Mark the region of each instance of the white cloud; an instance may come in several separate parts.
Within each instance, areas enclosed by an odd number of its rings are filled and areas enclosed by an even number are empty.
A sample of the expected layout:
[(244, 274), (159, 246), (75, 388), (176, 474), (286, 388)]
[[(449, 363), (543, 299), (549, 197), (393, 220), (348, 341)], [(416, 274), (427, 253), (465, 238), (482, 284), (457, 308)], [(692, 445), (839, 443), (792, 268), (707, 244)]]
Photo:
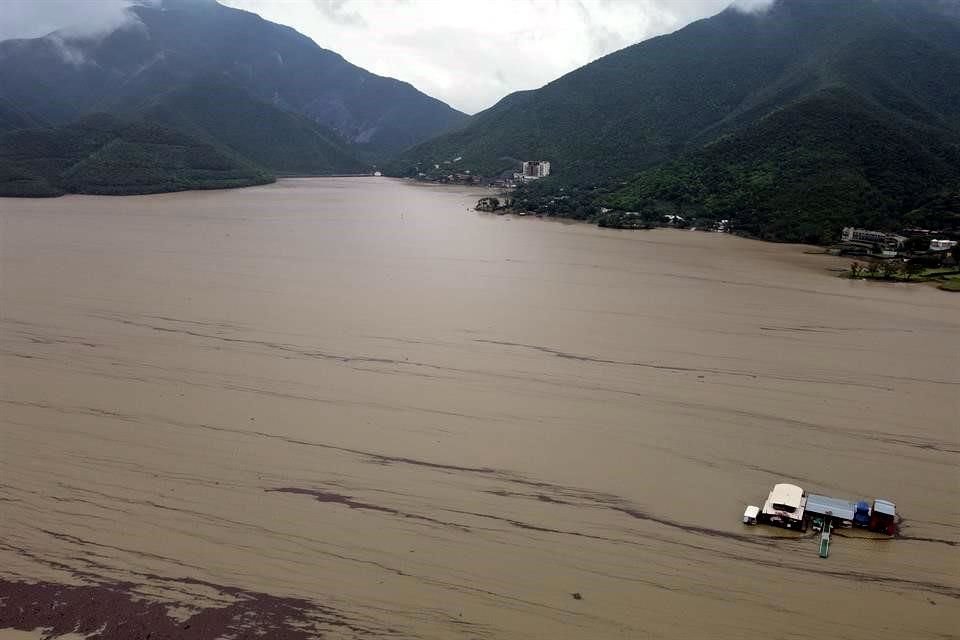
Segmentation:
[[(471, 114), (487, 107), (513, 91), (537, 88), (590, 61), (636, 42), (677, 29), (693, 20), (716, 13), (729, 4), (728, 0), (287, 0), (220, 0), (223, 4), (252, 11), (270, 20), (292, 26), (326, 48), (337, 52), (355, 64), (378, 74), (403, 79), (425, 92)], [(737, 0), (754, 3), (760, 0)]]
[(130, 6), (143, 0), (67, 0), (0, 0), (0, 40), (12, 38), (31, 38), (44, 36), (58, 30), (64, 30), (66, 36), (77, 36), (94, 37), (108, 33), (122, 26), (128, 26), (138, 22), (134, 15), (128, 11)]
[[(487, 107), (513, 91), (537, 88), (586, 63), (631, 44), (677, 29), (694, 20), (721, 11), (732, 0), (219, 0), (223, 4), (256, 12), (268, 20), (289, 25), (354, 63), (373, 72), (407, 81), (427, 93), (471, 114)], [(98, 35), (132, 23), (129, 5), (147, 0), (0, 0), (0, 38), (41, 36), (57, 29), (68, 28), (67, 35)], [(772, 0), (733, 0), (743, 10), (756, 10)]]
[(764, 11), (772, 5), (776, 0), (734, 0), (732, 6), (735, 8), (745, 12), (759, 12)]

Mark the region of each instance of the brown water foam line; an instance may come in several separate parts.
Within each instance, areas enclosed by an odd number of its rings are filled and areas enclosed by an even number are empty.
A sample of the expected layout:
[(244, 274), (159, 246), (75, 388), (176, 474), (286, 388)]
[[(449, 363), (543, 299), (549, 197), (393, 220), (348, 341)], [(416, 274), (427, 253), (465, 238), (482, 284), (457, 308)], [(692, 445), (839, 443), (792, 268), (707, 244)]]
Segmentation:
[[(207, 425), (193, 425), (181, 424), (185, 426), (275, 439), (294, 444), (324, 448), (365, 457), (370, 461), (380, 464), (401, 464), (433, 469), (440, 471), (470, 473), (495, 478), (506, 483), (530, 487), (548, 491), (557, 495), (585, 500), (594, 506), (612, 508), (632, 517), (687, 531), (691, 533), (717, 537), (723, 537), (753, 544), (771, 544), (769, 539), (756, 539), (740, 534), (709, 528), (697, 527), (653, 516), (640, 511), (618, 496), (599, 494), (524, 478), (510, 472), (489, 467), (474, 467), (435, 462), (399, 456), (391, 456), (374, 452), (314, 442), (303, 441), (265, 432), (243, 430)], [(407, 514), (390, 508), (354, 501), (348, 496), (342, 496), (316, 490), (299, 488), (280, 488), (272, 491), (310, 495), (322, 502), (338, 502), (350, 507), (387, 512), (400, 516), (453, 527), (468, 531), (463, 525), (436, 520), (415, 514)], [(82, 413), (102, 417), (133, 420), (135, 417), (98, 409), (78, 409)], [(957, 546), (955, 542), (939, 539), (903, 536), (904, 539)], [(551, 497), (541, 492), (536, 497), (539, 501), (572, 504), (567, 501)], [(57, 408), (43, 403), (29, 403), (0, 400), (0, 402), (45, 408)], [(510, 496), (513, 492), (493, 490), (487, 492), (504, 497)]]
[(264, 492), (283, 493), (298, 495), (307, 495), (322, 503), (340, 504), (351, 509), (374, 511), (396, 516), (454, 528), (467, 532), (472, 530), (468, 527), (456, 523), (440, 520), (422, 515), (404, 512), (394, 508), (377, 505), (356, 500), (349, 496), (323, 490), (291, 487), (280, 487), (282, 488), (265, 489)]
[(893, 387), (840, 380), (834, 380), (778, 375), (730, 369), (704, 368), (669, 365), (647, 362), (615, 360), (583, 355), (575, 354), (544, 346), (497, 340), (483, 339), (474, 339), (474, 342), (527, 349), (555, 356), (559, 358), (584, 362), (643, 368), (683, 373), (698, 373), (722, 375), (755, 379), (766, 379), (789, 382), (798, 382), (850, 386), (877, 389), (885, 391), (893, 391)]
[[(159, 332), (177, 334), (250, 346), (257, 346), (288, 353), (301, 357), (317, 358), (351, 365), (366, 364), (420, 367), (465, 373), (461, 370), (420, 362), (379, 357), (345, 355), (325, 352), (279, 342), (227, 337), (177, 328), (164, 327), (108, 315), (93, 315), (92, 317)], [(543, 346), (489, 339), (474, 339), (474, 342), (533, 350), (564, 359), (602, 364), (638, 367), (682, 373), (698, 373), (737, 376), (755, 379), (763, 378), (781, 381), (816, 383), (853, 386), (893, 391), (893, 387), (847, 381), (783, 376), (736, 370), (685, 367), (645, 362), (623, 361), (574, 354)], [(955, 443), (941, 443), (911, 440), (898, 434), (867, 434), (828, 429), (820, 425), (812, 425), (801, 421), (785, 420), (819, 431), (834, 431), (853, 437), (945, 453), (960, 454)], [(905, 378), (904, 380), (952, 385), (960, 385), (960, 381), (928, 380)]]

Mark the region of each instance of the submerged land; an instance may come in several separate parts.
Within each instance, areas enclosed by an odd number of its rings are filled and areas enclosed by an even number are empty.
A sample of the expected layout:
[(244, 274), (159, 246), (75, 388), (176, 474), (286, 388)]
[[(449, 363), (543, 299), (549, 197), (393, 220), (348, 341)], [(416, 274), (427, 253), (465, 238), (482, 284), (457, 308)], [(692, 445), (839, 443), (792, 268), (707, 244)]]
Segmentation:
[[(929, 288), (835, 278), (849, 260), (721, 234), (656, 229), (643, 234), (469, 212), (483, 191), (370, 178), (289, 180), (250, 189), (116, 198), (70, 195), (53, 200), (0, 199), (0, 638), (57, 637), (240, 637), (568, 638), (798, 636), (940, 638), (953, 634), (960, 611), (957, 488), (960, 299)], [(740, 514), (781, 480), (834, 496), (893, 499), (903, 518), (900, 537), (880, 541), (836, 537), (828, 560), (818, 559), (815, 538), (740, 524)]]

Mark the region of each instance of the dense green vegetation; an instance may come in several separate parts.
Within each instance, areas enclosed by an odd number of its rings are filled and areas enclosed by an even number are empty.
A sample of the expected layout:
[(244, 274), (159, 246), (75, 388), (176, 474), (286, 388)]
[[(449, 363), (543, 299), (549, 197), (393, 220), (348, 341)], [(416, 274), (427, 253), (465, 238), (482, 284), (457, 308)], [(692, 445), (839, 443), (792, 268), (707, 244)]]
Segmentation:
[(905, 225), (913, 227), (925, 227), (933, 229), (960, 229), (960, 181), (954, 181), (951, 185), (948, 181), (932, 198), (922, 200), (918, 207), (907, 213), (903, 219)]
[(305, 174), (309, 175), (367, 173), (372, 171), (370, 166), (359, 161), (346, 148), (346, 143), (333, 132), (300, 115), (285, 111), (255, 99), (245, 90), (212, 77), (166, 93), (140, 106), (139, 110), (147, 120), (167, 125), (210, 144), (224, 146), (259, 165), (279, 174)]
[(463, 128), (408, 150), (390, 168), (397, 175), (410, 175), (458, 157), (457, 168), (491, 176), (517, 167), (518, 160), (543, 159), (551, 161), (555, 175), (519, 190), (515, 202), (531, 211), (620, 224), (625, 212), (600, 212), (603, 206), (635, 211), (651, 221), (671, 212), (706, 219), (731, 219), (734, 229), (766, 239), (828, 241), (847, 223), (887, 228), (907, 224), (941, 227), (956, 223), (955, 193), (960, 178), (960, 20), (936, 0), (828, 2), (780, 0), (767, 11), (747, 13), (731, 9), (667, 36), (653, 39), (602, 58), (535, 91), (516, 93), (471, 119)]
[(230, 153), (197, 141), (181, 133), (157, 125), (125, 122), (111, 116), (94, 115), (66, 127), (16, 130), (0, 136), (0, 196), (56, 196), (66, 192), (117, 195), (152, 193), (193, 189), (216, 189), (267, 183), (274, 179), (269, 173)]
[[(367, 173), (387, 155), (459, 124), (466, 116), (404, 82), (369, 73), (291, 29), (211, 0), (159, 0), (131, 4), (132, 25), (92, 37), (61, 32), (48, 37), (0, 42), (0, 135), (7, 134), (0, 142), (0, 193), (28, 196), (58, 195), (64, 192), (130, 193), (257, 184), (278, 175), (315, 175)], [(108, 113), (139, 125), (121, 125), (90, 114)]]
[(960, 292), (960, 276), (956, 276), (954, 277), (946, 278), (939, 286), (940, 289), (947, 291), (956, 292)]
[[(820, 243), (834, 241), (844, 225), (884, 229), (901, 227), (908, 211), (911, 224), (928, 228), (960, 223), (960, 208), (951, 212), (934, 204), (945, 184), (960, 184), (960, 146), (919, 130), (896, 128), (844, 91), (826, 91), (773, 112), (753, 126), (715, 142), (680, 159), (642, 172), (637, 178), (602, 201), (607, 207), (645, 211), (667, 204), (678, 215), (716, 220), (731, 219), (734, 230), (766, 239)], [(916, 208), (922, 202), (928, 202), (925, 209)]]
[(599, 222), (602, 215), (601, 208), (597, 203), (609, 193), (605, 190), (597, 187), (561, 185), (554, 177), (530, 183), (516, 190), (512, 195), (512, 205), (515, 210), (585, 221)]
[(0, 157), (0, 196), (31, 197), (53, 197), (62, 195), (66, 192), (52, 183), (42, 176), (29, 170), (21, 164)]
[[(940, 288), (946, 290), (957, 290), (955, 285), (960, 284), (960, 270), (955, 266), (929, 266), (924, 260), (917, 258), (912, 258), (906, 261), (888, 260), (863, 262), (855, 261), (850, 264), (849, 271), (843, 275), (847, 278), (894, 282), (929, 282), (938, 283)], [(944, 262), (948, 256), (940, 255), (936, 257), (936, 262)], [(956, 266), (956, 257), (952, 258)]]
[[(0, 137), (0, 195), (33, 196), (57, 196), (66, 192), (122, 195), (196, 189), (239, 187), (273, 181), (273, 173), (296, 174), (368, 173), (372, 169), (351, 156), (337, 135), (305, 118), (256, 100), (244, 90), (222, 82), (210, 81), (185, 86), (127, 110), (128, 120), (105, 114), (90, 115), (69, 126), (13, 129)], [(30, 126), (32, 119), (17, 120), (16, 126)]]
[(42, 122), (19, 109), (0, 96), (0, 133), (23, 128), (29, 128), (42, 126)]

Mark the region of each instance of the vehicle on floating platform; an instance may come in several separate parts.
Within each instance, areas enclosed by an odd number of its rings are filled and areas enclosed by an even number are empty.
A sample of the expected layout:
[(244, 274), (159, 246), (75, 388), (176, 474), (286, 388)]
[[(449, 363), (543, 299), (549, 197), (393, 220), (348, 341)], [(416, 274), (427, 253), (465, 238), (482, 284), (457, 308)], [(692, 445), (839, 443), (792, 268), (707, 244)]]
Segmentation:
[(896, 535), (898, 520), (895, 503), (884, 499), (875, 499), (872, 506), (864, 500), (855, 502), (818, 494), (808, 494), (799, 486), (780, 482), (772, 488), (762, 508), (748, 505), (743, 515), (744, 525), (767, 524), (803, 531), (807, 531), (811, 524), (819, 531), (841, 527), (862, 527), (874, 532)]

